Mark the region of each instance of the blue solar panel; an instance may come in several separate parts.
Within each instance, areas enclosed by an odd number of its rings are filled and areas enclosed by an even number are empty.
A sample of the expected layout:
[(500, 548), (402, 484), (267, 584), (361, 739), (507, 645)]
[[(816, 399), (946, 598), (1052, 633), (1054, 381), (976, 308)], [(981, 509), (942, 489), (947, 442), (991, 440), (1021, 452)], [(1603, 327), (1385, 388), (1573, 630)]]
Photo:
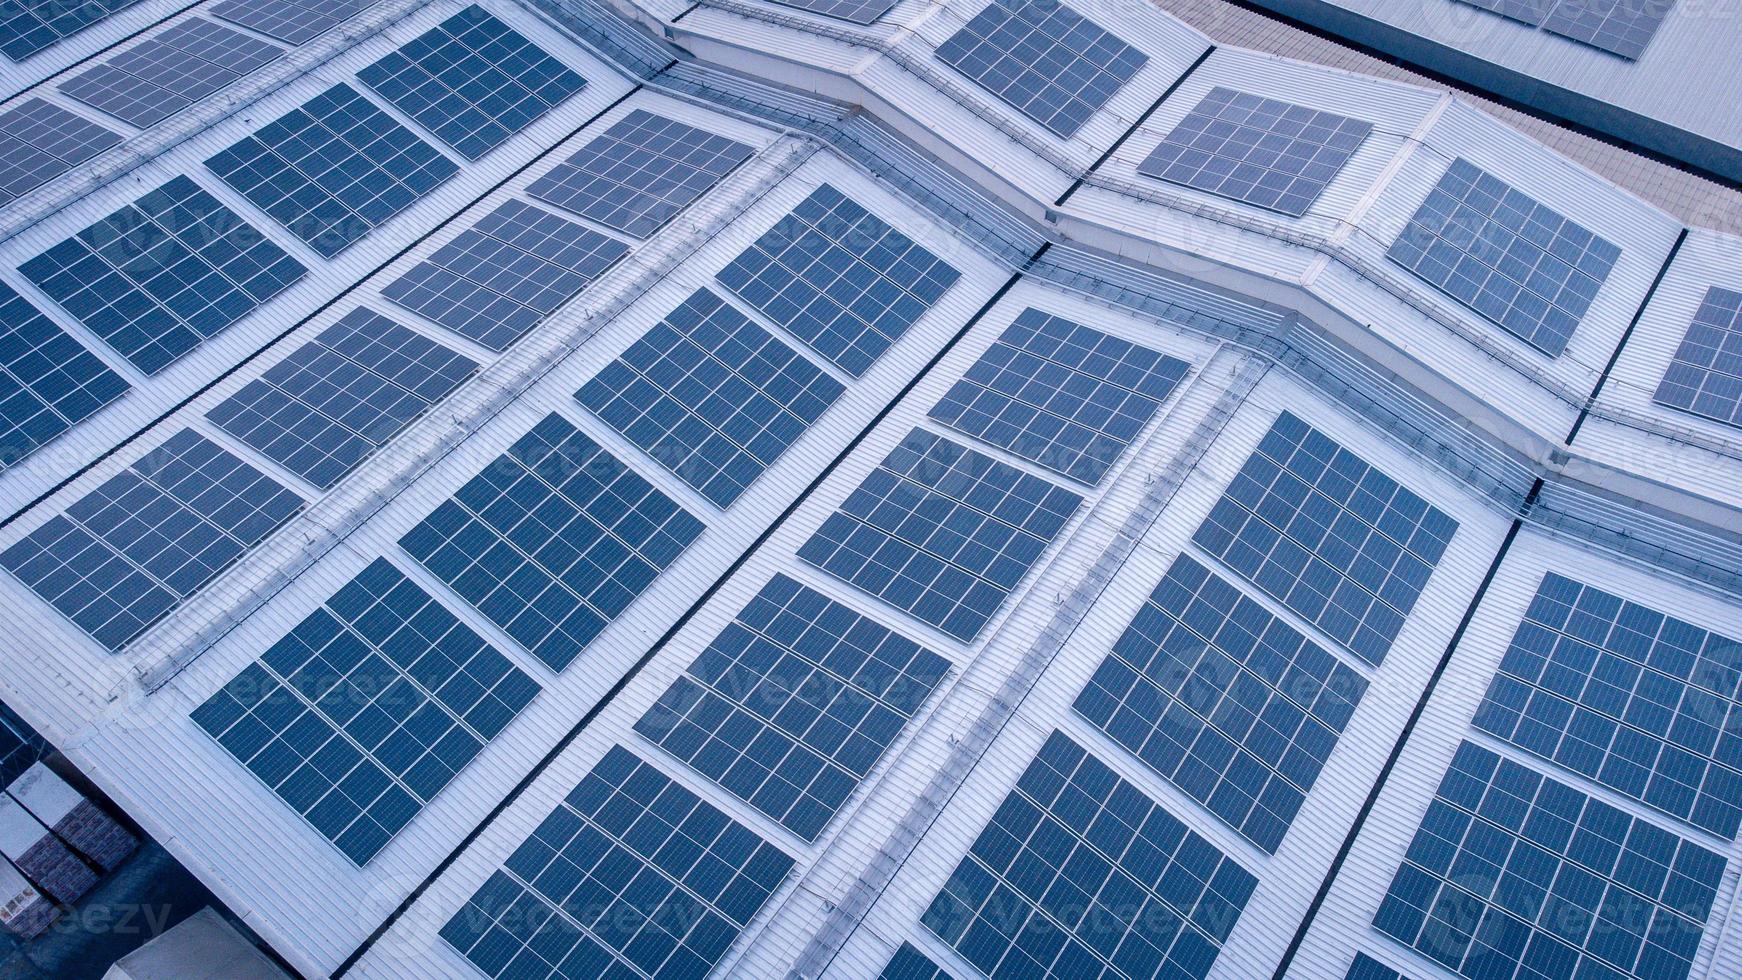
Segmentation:
[(559, 978), (705, 977), (791, 871), (793, 859), (621, 746), (615, 746), (439, 932), (442, 938), (489, 978)]
[(825, 183), (718, 274), (719, 281), (756, 309), (803, 340), (831, 362), (858, 378), (956, 282), (959, 272)]
[(360, 80), (469, 160), (477, 160), (582, 89), (585, 80), (492, 15), (473, 4), (357, 73)]
[(994, 0), (937, 49), (937, 57), (981, 85), (1002, 101), (1060, 137), (1068, 139), (1147, 63), (1149, 57), (1057, 0)]
[(1372, 665), (1381, 664), (1457, 528), (1457, 522), (1290, 413), (1284, 411), (1193, 538), (1197, 544)]
[(1656, 402), (1733, 426), (1742, 427), (1742, 293), (1714, 286), (1705, 295), (1654, 396)]
[(183, 429), (159, 447), (79, 500), (0, 555), (0, 564), (104, 646), (115, 651), (196, 591), (288, 519), (303, 505), (301, 498), (190, 429)]
[(1550, 572), (1545, 578), (1514, 637), (1472, 724), (1522, 748), (1726, 839), (1734, 839), (1742, 822), (1742, 706), (1737, 689), (1742, 677), (1742, 642), (1716, 634)]
[(204, 18), (194, 17), (180, 21), (161, 33), (129, 47), (110, 60), (90, 68), (58, 86), (61, 92), (142, 129), (206, 98), (284, 54), (284, 49)]
[(664, 318), (576, 393), (577, 400), (722, 509), (728, 507), (816, 421), (845, 390), (843, 385), (703, 287)]
[(1398, 971), (1383, 964), (1363, 953), (1357, 952), (1344, 980), (1410, 980)]
[(1365, 679), (1185, 554), (1178, 557), (1073, 705), (1085, 718), (1268, 853), (1276, 852), (1368, 686)]
[(1468, 742), (1462, 744), (1375, 916), (1374, 927), (1470, 980), (1500, 980), (1573, 977), (1683, 980), (1688, 974), (1726, 864), (1721, 856)]
[(318, 486), (327, 489), (477, 369), (477, 363), (367, 309), (358, 308), (207, 413), (208, 418), (246, 444)]
[(833, 17), (862, 25), (871, 25), (896, 4), (896, 0), (772, 0), (781, 5)]
[(5, 469), (123, 395), (131, 388), (125, 380), (8, 286), (0, 282), (0, 469)]
[(378, 558), (192, 713), (192, 719), (357, 865), (365, 865), (539, 693), (541, 687), (385, 559)]
[(511, 198), (381, 291), (386, 298), (491, 349), (503, 350), (606, 271), (629, 251), (627, 245), (538, 208)]
[(1539, 26), (1558, 0), (1461, 0), (1465, 3), (1500, 14), (1510, 19), (1516, 20), (1531, 26)]
[(223, 0), (210, 8), (212, 15), (270, 36), (289, 44), (299, 45), (316, 37), (373, 4), (376, 0)]
[(940, 967), (910, 943), (904, 942), (879, 974), (878, 980), (954, 980), (951, 974)]
[(207, 160), (206, 167), (326, 258), (337, 255), (456, 174), (459, 167), (347, 85), (341, 82)]
[(1187, 363), (1035, 309), (1025, 309), (1005, 332), (929, 412), (932, 419), (1091, 486), (1097, 485), (1190, 369)]
[(1541, 24), (1544, 30), (1587, 44), (1630, 60), (1636, 60), (1641, 57), (1675, 4), (1675, 0), (1560, 0)]
[(1202, 978), (1208, 973), (1258, 881), (1255, 877), (1063, 734), (1055, 730), (922, 917), (921, 922), (988, 977), (1044, 976), (1053, 977)]
[(809, 842), (814, 841), (948, 672), (948, 661), (789, 578), (777, 574), (635, 724), (635, 730)]
[(113, 14), (135, 5), (139, 0), (7, 0), (0, 4), (0, 52), (15, 62), (21, 62), (64, 39), (72, 36)]
[(552, 669), (561, 671), (701, 533), (704, 525), (558, 415), (553, 412), (401, 539), (402, 547)]
[(1083, 499), (1078, 495), (916, 427), (801, 548), (799, 557), (965, 642), (973, 640), (1057, 535)]

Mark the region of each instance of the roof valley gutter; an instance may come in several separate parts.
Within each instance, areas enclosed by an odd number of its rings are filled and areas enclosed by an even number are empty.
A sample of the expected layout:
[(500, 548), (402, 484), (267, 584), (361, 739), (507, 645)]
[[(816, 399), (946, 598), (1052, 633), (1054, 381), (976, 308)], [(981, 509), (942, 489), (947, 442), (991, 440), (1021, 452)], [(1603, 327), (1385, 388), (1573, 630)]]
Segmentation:
[(1053, 207), (1061, 206), (1161, 107), (1218, 48), (1212, 43), (1198, 57), (1101, 155), (1053, 203)]
[(1689, 229), (1684, 225), (1639, 304), (1635, 312), (1581, 409), (1564, 441), (1564, 445), (1571, 446), (1600, 394), (1605, 386), (1624, 349), (1632, 337), (1637, 327), (1689, 235)]

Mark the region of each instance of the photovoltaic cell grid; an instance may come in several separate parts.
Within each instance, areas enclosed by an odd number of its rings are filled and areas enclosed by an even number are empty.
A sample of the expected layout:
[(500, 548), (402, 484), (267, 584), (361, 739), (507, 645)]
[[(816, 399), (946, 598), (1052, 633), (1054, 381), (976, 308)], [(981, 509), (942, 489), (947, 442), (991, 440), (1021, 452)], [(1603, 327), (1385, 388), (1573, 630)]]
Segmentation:
[(1469, 5), (1490, 11), (1531, 26), (1539, 26), (1557, 0), (1461, 0)]
[(1640, 58), (1674, 5), (1676, 0), (1560, 0), (1542, 23), (1543, 29), (1632, 60)]
[(1725, 424), (1742, 427), (1742, 292), (1712, 286), (1705, 295), (1654, 396), (1658, 403), (1685, 410)]
[(1357, 952), (1344, 980), (1410, 980), (1398, 971), (1375, 960), (1364, 953)]
[(869, 25), (874, 23), (894, 6), (897, 0), (772, 0), (779, 4), (852, 22), (861, 25)]
[(0, 51), (14, 62), (20, 62), (66, 38), (70, 37), (113, 14), (137, 4), (140, 0), (71, 0), (67, 2), (45, 2), (41, 0), (5, 0), (0, 6)]
[(131, 386), (108, 366), (8, 286), (0, 282), (0, 470), (11, 465), (126, 393)]
[(937, 421), (1090, 486), (1097, 485), (1187, 373), (1188, 363), (1029, 307), (928, 413)]
[(802, 547), (798, 557), (965, 642), (972, 641), (1065, 525), (1082, 501), (1080, 496), (921, 429), (914, 428)]
[(1565, 348), (1621, 253), (1619, 248), (1460, 158), (1454, 162), (1388, 250), (1388, 258), (1549, 356), (1558, 356)]
[(625, 244), (533, 206), (511, 198), (382, 290), (384, 297), (491, 349), (501, 351), (601, 275), (629, 251)]
[(472, 5), (358, 72), (358, 78), (470, 161), (481, 157), (581, 90), (586, 81), (495, 17)]
[(818, 419), (845, 390), (843, 385), (705, 288), (697, 291), (584, 385), (575, 396), (588, 409), (650, 454), (655, 460), (723, 509), (730, 505)]
[(904, 942), (879, 974), (878, 980), (955, 980), (952, 976), (909, 942)]
[(635, 724), (635, 730), (807, 841), (814, 841), (948, 672), (948, 661), (817, 592), (777, 574)]
[(183, 429), (159, 447), (67, 508), (0, 555), (0, 564), (106, 648), (117, 650), (229, 566), (301, 508), (301, 498), (190, 429)]
[(1457, 528), (1457, 522), (1290, 413), (1284, 411), (1193, 537), (1198, 545), (1373, 666), (1381, 664)]
[(1466, 741), (1459, 749), (1375, 917), (1375, 928), (1471, 980), (1520, 978), (1632, 976), (1652, 980), (1682, 980), (1687, 976), (1725, 866), (1724, 858)]
[(207, 160), (205, 166), (325, 257), (335, 256), (456, 174), (459, 167), (348, 86), (341, 82)]
[(635, 237), (647, 237), (754, 154), (749, 146), (645, 111), (638, 108), (528, 186), (528, 195)]
[(807, 343), (831, 362), (858, 378), (956, 282), (959, 272), (825, 183), (717, 275), (720, 282), (757, 310)]
[(1268, 853), (1275, 853), (1368, 686), (1366, 680), (1186, 555), (1178, 557), (1074, 703), (1078, 713)]
[(621, 746), (615, 746), (439, 932), (442, 938), (488, 977), (539, 980), (550, 978), (706, 977), (791, 870), (793, 859)]
[(540, 691), (540, 686), (383, 558), (378, 558), (191, 714), (192, 719), (356, 864), (363, 866), (459, 773)]
[(7, 203), (121, 142), (119, 135), (39, 98), (30, 98), (17, 107), (0, 114), (0, 205)]
[(1207, 974), (1256, 885), (1256, 878), (1064, 735), (1055, 730), (922, 917), (921, 922), (988, 977), (1051, 976), (1059, 977), (1202, 978)]
[(1057, 0), (994, 0), (936, 50), (937, 57), (986, 89), (1002, 101), (1061, 138), (1069, 139), (1147, 63), (1149, 57)]
[(1473, 721), (1474, 726), (1721, 837), (1733, 840), (1742, 824), (1742, 707), (1737, 688), (1742, 678), (1742, 643), (1552, 573), (1546, 575), (1512, 641)]
[(144, 373), (157, 373), (288, 288), (306, 274), (307, 268), (184, 175), (174, 179), (21, 265), (22, 273)]
[(206, 417), (243, 442), (320, 487), (328, 488), (476, 370), (477, 363), (369, 310), (359, 307), (210, 411)]
[(399, 541), (405, 550), (553, 670), (561, 671), (701, 533), (704, 525), (554, 412), (543, 420)]
[(210, 9), (213, 15), (241, 26), (247, 27), (291, 45), (299, 45), (321, 34), (373, 4), (376, 0), (224, 0)]
[(1297, 217), (1304, 214), (1373, 131), (1371, 123), (1218, 86), (1209, 92), (1137, 167), (1139, 173)]
[(129, 47), (109, 61), (96, 65), (58, 86), (60, 91), (138, 128), (147, 127), (207, 97), (283, 55), (284, 49), (204, 18), (196, 17), (181, 21), (160, 34)]

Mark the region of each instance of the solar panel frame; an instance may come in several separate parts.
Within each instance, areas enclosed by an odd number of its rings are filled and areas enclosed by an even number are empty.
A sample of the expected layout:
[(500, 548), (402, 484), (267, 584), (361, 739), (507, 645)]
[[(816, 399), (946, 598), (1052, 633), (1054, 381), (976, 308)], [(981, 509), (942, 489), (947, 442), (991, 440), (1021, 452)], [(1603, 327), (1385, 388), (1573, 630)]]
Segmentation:
[(1410, 980), (1400, 972), (1374, 959), (1363, 952), (1357, 952), (1343, 980)]
[(1742, 427), (1742, 292), (1713, 285), (1708, 289), (1653, 396), (1655, 402), (1727, 425)]
[(1, 472), (126, 394), (132, 386), (99, 358), (6, 284), (0, 282), (0, 448)]
[[(141, 0), (74, 0), (66, 3), (10, 3), (0, 10), (0, 39), (0, 52), (14, 62), (20, 63), (114, 14), (136, 5)], [(48, 8), (47, 16), (39, 8)]]
[(205, 98), (283, 55), (284, 49), (202, 17), (189, 18), (58, 85), (59, 91), (136, 127), (145, 128)]
[(934, 962), (910, 942), (904, 941), (881, 971), (877, 980), (955, 980), (952, 975)]
[(4, 204), (61, 175), (121, 142), (120, 135), (36, 96), (0, 114), (0, 204)]
[(1544, 30), (1634, 61), (1640, 59), (1675, 5), (1675, 0), (1559, 0), (1541, 23)]

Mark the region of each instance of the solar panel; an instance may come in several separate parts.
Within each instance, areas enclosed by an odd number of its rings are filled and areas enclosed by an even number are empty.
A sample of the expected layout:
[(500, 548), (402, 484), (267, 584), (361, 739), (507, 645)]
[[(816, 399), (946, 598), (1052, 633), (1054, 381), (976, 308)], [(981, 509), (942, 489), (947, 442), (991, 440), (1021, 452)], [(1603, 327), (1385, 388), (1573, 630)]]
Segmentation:
[(347, 85), (340, 83), (208, 159), (205, 166), (325, 257), (335, 256), (459, 172), (456, 165)]
[(1039, 558), (1083, 500), (1080, 496), (917, 427), (870, 474), (800, 550), (799, 557), (964, 642), (971, 642)]
[(117, 650), (221, 572), (300, 509), (301, 498), (190, 429), (185, 429), (67, 508), (0, 555), (0, 564), (106, 648)]
[(702, 532), (704, 525), (554, 412), (543, 420), (399, 541), (405, 550), (552, 669), (560, 672)]
[(488, 977), (704, 977), (710, 972), (792, 869), (793, 859), (621, 746), (615, 746), (443, 927), (439, 935)]
[(1069, 139), (1149, 61), (1146, 55), (1057, 0), (994, 0), (935, 50), (938, 58), (988, 90), (997, 98), (1061, 138)]
[(635, 724), (635, 730), (807, 841), (814, 841), (948, 672), (949, 661), (785, 576), (777, 574)]
[(1363, 953), (1357, 952), (1344, 980), (1410, 980), (1398, 971), (1383, 964)]
[(904, 942), (879, 974), (878, 980), (954, 980), (953, 976), (932, 961), (909, 942)]
[(0, 470), (13, 464), (128, 392), (130, 386), (108, 366), (8, 286), (0, 282), (0, 448)]
[(1257, 883), (1255, 877), (1063, 734), (1055, 730), (924, 914), (921, 922), (987, 976), (1203, 978), (1209, 971)]
[(1464, 742), (1438, 790), (1373, 922), (1377, 929), (1470, 980), (1553, 977), (1636, 977), (1654, 980), (1683, 980), (1688, 974), (1725, 865), (1723, 857), (1471, 743)]
[(1029, 307), (1014, 322), (931, 410), (930, 418), (1090, 486), (1096, 486), (1165, 401), (1190, 367), (1188, 363)]
[(772, 0), (778, 4), (864, 25), (873, 24), (891, 9), (898, 0)]
[(1461, 0), (1461, 2), (1490, 11), (1531, 26), (1540, 26), (1546, 15), (1558, 0)]
[(1742, 293), (1714, 286), (1705, 295), (1654, 396), (1658, 403), (1681, 409), (1725, 424), (1742, 427)]
[(121, 142), (119, 135), (39, 98), (30, 98), (20, 105), (0, 114), (0, 205), (7, 203)]
[(207, 417), (233, 436), (323, 489), (328, 488), (476, 370), (477, 363), (369, 310), (360, 307), (207, 413)]
[(724, 509), (730, 505), (818, 419), (844, 391), (844, 386), (705, 288), (698, 290), (584, 385), (575, 395), (580, 402), (678, 477)]
[(1469, 308), (1552, 357), (1561, 354), (1620, 254), (1620, 249), (1460, 158), (1454, 162), (1388, 250), (1388, 257)]
[(1198, 545), (1373, 666), (1381, 664), (1457, 528), (1456, 521), (1290, 413), (1284, 411), (1193, 537)]
[(15, 62), (21, 62), (115, 13), (136, 5), (138, 0), (8, 0), (0, 6), (0, 51)]
[(1303, 216), (1372, 132), (1371, 123), (1218, 86), (1210, 91), (1137, 167), (1139, 173), (1296, 217)]
[(1742, 641), (1721, 636), (1550, 572), (1546, 576), (1514, 636), (1473, 722), (1476, 727), (1721, 837), (1733, 840), (1742, 824), (1742, 739), (1742, 706), (1737, 689), (1742, 677)]
[(501, 351), (609, 269), (629, 251), (625, 244), (533, 206), (510, 199), (382, 290), (384, 297), (491, 349)]
[(585, 80), (492, 15), (473, 4), (358, 72), (358, 78), (470, 161), (478, 159), (581, 90)]
[(528, 195), (630, 235), (646, 238), (754, 154), (749, 146), (645, 111), (636, 109), (530, 185)]
[(205, 98), (283, 55), (283, 49), (204, 18), (194, 17), (181, 21), (167, 30), (130, 47), (108, 61), (95, 66), (59, 85), (59, 91), (137, 127), (145, 128)]
[(291, 45), (299, 45), (321, 34), (373, 4), (376, 0), (222, 0), (209, 10), (215, 16), (270, 36)]
[(720, 283), (854, 377), (859, 377), (941, 297), (960, 276), (959, 272), (825, 183), (717, 275)]
[(174, 179), (23, 264), (19, 271), (143, 372), (157, 373), (252, 312), (304, 276), (307, 268), (184, 175)]
[(1542, 23), (1543, 29), (1632, 60), (1640, 58), (1675, 4), (1675, 0), (1560, 0)]
[(1368, 686), (1364, 678), (1183, 553), (1158, 584), (1075, 702), (1075, 711), (1265, 851), (1275, 854)]
[(359, 867), (365, 865), (540, 692), (540, 686), (385, 559), (378, 558), (192, 713), (192, 719)]

